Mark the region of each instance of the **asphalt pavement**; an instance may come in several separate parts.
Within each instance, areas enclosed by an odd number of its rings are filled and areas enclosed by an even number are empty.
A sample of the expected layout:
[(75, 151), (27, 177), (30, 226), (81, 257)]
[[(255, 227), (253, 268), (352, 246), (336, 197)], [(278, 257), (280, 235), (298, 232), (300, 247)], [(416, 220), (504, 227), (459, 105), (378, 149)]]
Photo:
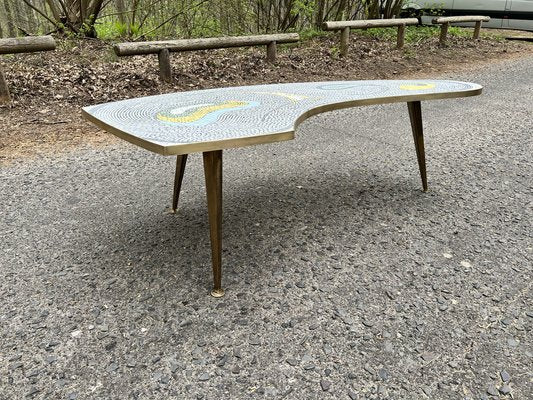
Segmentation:
[(0, 336), (0, 399), (433, 399), (533, 399), (532, 207), (533, 203), (533, 57), (497, 63), (474, 71), (432, 77), (476, 82), (485, 86), (483, 96), (422, 103), (430, 190), (423, 194), (405, 104), (366, 107), (321, 114), (301, 124), (295, 141), (224, 151), (224, 223), (223, 284), (227, 295), (221, 299), (210, 298), (211, 266), (203, 171), (200, 155), (189, 157), (178, 215), (169, 214), (175, 159), (152, 154), (126, 143), (97, 148), (89, 147), (32, 160), (23, 160), (1, 169)]

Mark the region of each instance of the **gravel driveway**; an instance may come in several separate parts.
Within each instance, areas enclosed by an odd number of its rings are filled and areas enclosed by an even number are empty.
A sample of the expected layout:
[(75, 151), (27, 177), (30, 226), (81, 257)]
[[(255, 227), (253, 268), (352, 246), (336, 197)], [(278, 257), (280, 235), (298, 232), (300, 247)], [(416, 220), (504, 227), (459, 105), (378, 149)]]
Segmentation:
[(201, 156), (190, 156), (178, 216), (168, 214), (175, 160), (146, 152), (126, 143), (104, 148), (88, 148), (31, 161), (26, 160), (1, 169), (0, 336), (0, 399), (477, 399), (533, 399), (532, 201), (533, 57), (496, 64), (482, 70), (440, 77), (472, 81), (486, 86), (481, 97), (423, 103), (430, 192), (422, 193), (405, 104), (367, 107), (319, 115), (303, 124), (292, 142), (225, 151), (224, 179), (224, 299), (210, 298), (211, 274), (210, 253)]

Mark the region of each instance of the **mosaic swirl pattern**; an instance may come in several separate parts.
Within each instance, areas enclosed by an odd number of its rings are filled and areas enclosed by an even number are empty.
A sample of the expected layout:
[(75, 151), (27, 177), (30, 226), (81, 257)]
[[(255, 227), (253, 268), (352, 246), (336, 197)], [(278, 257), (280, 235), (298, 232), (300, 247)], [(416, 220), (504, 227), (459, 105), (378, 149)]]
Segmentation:
[[(302, 114), (319, 107), (334, 109), (355, 106), (368, 100), (374, 103), (386, 103), (400, 101), (428, 100), (449, 97), (462, 97), (479, 94), (481, 86), (472, 83), (449, 81), (403, 81), (382, 80), (378, 81), (352, 81), (261, 85), (185, 92), (138, 98), (87, 107), (82, 110), (87, 118), (104, 128), (142, 146), (149, 144), (159, 146), (164, 154), (179, 153), (178, 146), (189, 147), (194, 144), (244, 139), (293, 132), (297, 121)], [(170, 148), (174, 151), (164, 151)]]

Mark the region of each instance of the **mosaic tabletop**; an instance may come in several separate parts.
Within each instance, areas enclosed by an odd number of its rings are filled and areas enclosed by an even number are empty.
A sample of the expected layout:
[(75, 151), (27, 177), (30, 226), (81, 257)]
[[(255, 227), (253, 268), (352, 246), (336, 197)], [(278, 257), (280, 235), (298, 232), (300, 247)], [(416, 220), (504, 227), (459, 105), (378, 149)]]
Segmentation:
[(138, 98), (91, 106), (83, 108), (84, 116), (102, 128), (144, 148), (163, 154), (184, 154), (199, 151), (208, 151), (292, 139), (297, 125), (309, 116), (326, 111), (363, 105), (463, 97), (480, 94), (482, 87), (476, 84), (456, 81), (430, 80), (418, 81), (377, 80), (373, 81), (343, 81), (277, 84), (224, 88), (175, 93)]

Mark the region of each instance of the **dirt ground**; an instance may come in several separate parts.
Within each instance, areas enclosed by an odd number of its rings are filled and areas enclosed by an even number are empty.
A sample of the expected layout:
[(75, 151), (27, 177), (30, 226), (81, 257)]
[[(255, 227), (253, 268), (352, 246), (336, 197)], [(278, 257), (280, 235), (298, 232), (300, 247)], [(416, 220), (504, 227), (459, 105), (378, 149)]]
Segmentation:
[(6, 165), (17, 159), (67, 151), (80, 146), (100, 146), (119, 140), (83, 120), (80, 114), (80, 107), (93, 104), (134, 97), (206, 88), (280, 82), (339, 80), (411, 78), (437, 76), (454, 71), (476, 68), (495, 61), (518, 57), (533, 52), (532, 44), (489, 37), (476, 41), (466, 38), (451, 37), (446, 47), (439, 47), (437, 37), (409, 44), (400, 50), (394, 48), (395, 43), (364, 35), (353, 34), (348, 57), (339, 57), (337, 35), (316, 38), (293, 46), (284, 46), (279, 49), (277, 62), (273, 65), (266, 62), (264, 48), (231, 49), (172, 54), (174, 81), (170, 83), (161, 83), (158, 77), (157, 56), (142, 56), (117, 59), (110, 45), (99, 41), (58, 40), (58, 50), (53, 52), (4, 56), (0, 60), (0, 67), (4, 70), (13, 99), (10, 105), (0, 106), (1, 135), (0, 150), (0, 165)]

